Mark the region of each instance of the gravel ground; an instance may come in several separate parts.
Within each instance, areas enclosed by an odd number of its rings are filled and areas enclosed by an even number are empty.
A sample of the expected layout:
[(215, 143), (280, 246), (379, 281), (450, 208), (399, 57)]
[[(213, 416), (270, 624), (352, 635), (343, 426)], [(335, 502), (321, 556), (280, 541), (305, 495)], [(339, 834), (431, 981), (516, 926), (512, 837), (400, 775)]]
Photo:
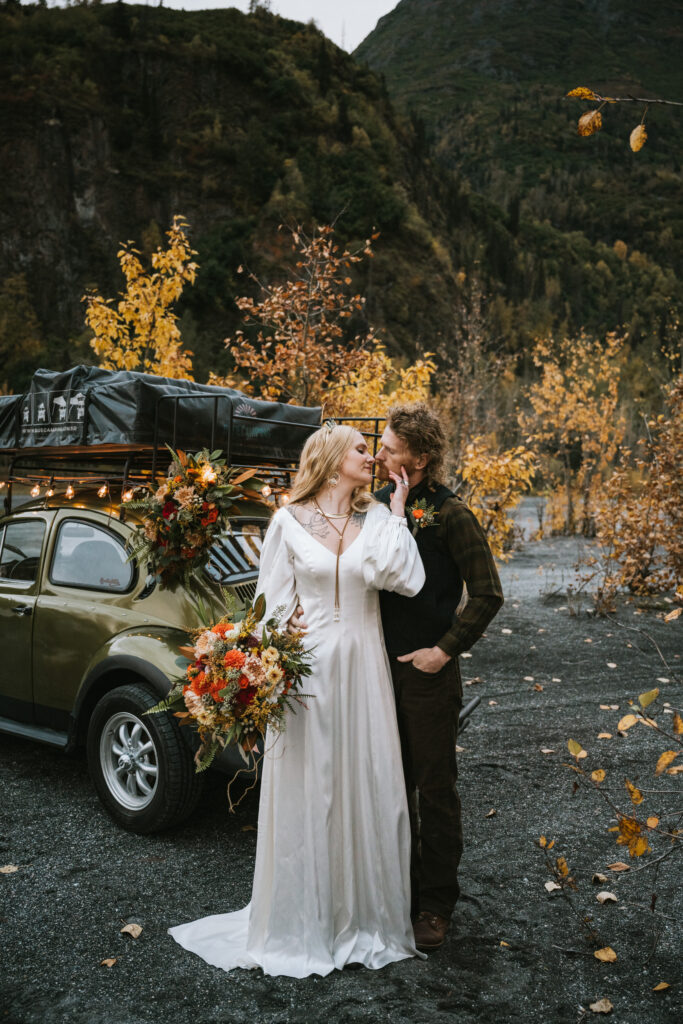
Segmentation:
[[(140, 837), (118, 829), (99, 808), (82, 756), (70, 758), (36, 744), (1, 736), (0, 865), (17, 865), (18, 871), (0, 876), (0, 1023), (25, 1024), (230, 1024), (250, 1020), (266, 1024), (381, 1022), (573, 1022), (594, 1017), (588, 1004), (605, 997), (613, 1003), (612, 1019), (626, 1024), (681, 1021), (680, 928), (683, 888), (676, 854), (650, 869), (637, 870), (669, 848), (661, 837), (630, 872), (614, 873), (606, 865), (630, 857), (607, 830), (611, 811), (590, 792), (572, 793), (573, 774), (566, 766), (568, 737), (577, 738), (590, 753), (585, 764), (607, 770), (607, 787), (626, 810), (624, 776), (643, 788), (674, 791), (647, 795), (643, 808), (672, 827), (671, 811), (681, 812), (680, 775), (653, 776), (656, 758), (673, 743), (640, 724), (618, 737), (616, 725), (630, 698), (657, 685), (662, 693), (654, 714), (660, 726), (672, 728), (661, 702), (681, 707), (680, 622), (665, 623), (661, 611), (624, 606), (615, 621), (596, 619), (578, 610), (578, 599), (566, 596), (578, 545), (574, 540), (528, 544), (503, 570), (507, 604), (462, 667), (467, 695), (483, 698), (461, 740), (460, 766), (467, 847), (462, 866), (462, 895), (446, 945), (426, 961), (405, 961), (376, 972), (357, 970), (303, 980), (264, 977), (260, 972), (220, 972), (180, 948), (165, 934), (169, 925), (242, 907), (249, 899), (256, 839), (257, 793), (249, 794), (234, 816), (228, 815), (222, 778), (211, 777), (200, 807), (184, 826), (159, 836)], [(617, 963), (601, 964), (563, 896), (543, 889), (551, 877), (536, 843), (541, 833), (557, 841), (553, 853), (565, 855), (578, 887), (572, 898), (579, 916), (591, 915), (602, 944), (617, 951)], [(616, 893), (619, 903), (600, 905), (595, 897), (600, 888)], [(144, 929), (137, 940), (119, 931), (131, 921)], [(597, 887), (590, 880), (595, 871), (604, 871), (610, 881)], [(654, 638), (670, 666), (666, 668), (651, 642), (637, 628)], [(612, 732), (612, 740), (597, 740), (600, 731)], [(657, 916), (648, 909), (655, 890)], [(104, 958), (116, 958), (112, 967), (99, 966)], [(619, 709), (601, 710), (599, 704), (619, 704)], [(654, 993), (661, 980), (672, 987)]]

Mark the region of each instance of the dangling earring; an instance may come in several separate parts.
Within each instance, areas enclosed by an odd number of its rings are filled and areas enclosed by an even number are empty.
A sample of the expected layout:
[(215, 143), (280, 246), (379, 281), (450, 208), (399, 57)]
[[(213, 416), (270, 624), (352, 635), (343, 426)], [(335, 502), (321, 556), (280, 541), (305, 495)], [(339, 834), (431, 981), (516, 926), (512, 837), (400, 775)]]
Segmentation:
[(328, 486), (328, 497), (331, 501), (333, 495), (332, 494), (333, 489), (339, 484), (340, 480), (339, 474), (335, 472), (329, 477), (327, 482)]

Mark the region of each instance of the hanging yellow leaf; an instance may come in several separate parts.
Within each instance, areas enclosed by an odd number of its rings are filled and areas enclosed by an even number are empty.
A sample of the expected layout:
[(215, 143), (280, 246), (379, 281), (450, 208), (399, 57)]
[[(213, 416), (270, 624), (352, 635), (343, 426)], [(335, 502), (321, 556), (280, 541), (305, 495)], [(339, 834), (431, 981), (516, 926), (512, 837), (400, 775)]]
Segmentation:
[(658, 776), (664, 772), (678, 755), (679, 751), (667, 750), (660, 755), (655, 770), (655, 775)]
[(617, 955), (611, 947), (607, 946), (594, 952), (594, 957), (603, 962), (615, 962), (617, 959)]
[(591, 100), (597, 99), (596, 94), (590, 89), (583, 87), (576, 87), (566, 94), (567, 98), (577, 98)]
[(653, 987), (652, 991), (662, 991), (670, 987), (669, 983), (664, 982), (660, 982)]
[(617, 840), (617, 844), (623, 845), (627, 846), (631, 857), (640, 857), (650, 849), (646, 838), (642, 835), (640, 823), (634, 818), (625, 817), (620, 817), (617, 828), (619, 833)]
[(621, 718), (619, 722), (617, 727), (619, 731), (625, 731), (635, 725), (638, 720), (637, 716), (631, 713), (629, 713)]
[(591, 780), (598, 784), (605, 780), (606, 774), (603, 769), (597, 769), (591, 773)]
[(659, 818), (655, 816), (651, 816), (646, 819), (646, 824), (648, 828), (656, 828), (659, 822)]
[(641, 123), (634, 128), (630, 135), (629, 144), (633, 152), (638, 152), (644, 145), (647, 139), (647, 132), (644, 125)]
[(602, 1013), (606, 1014), (611, 1012), (613, 1009), (613, 1005), (608, 998), (603, 998), (589, 1005), (592, 1012), (597, 1013)]
[(584, 113), (579, 119), (577, 128), (579, 136), (589, 136), (599, 131), (602, 126), (602, 114), (596, 109)]
[(625, 781), (625, 785), (630, 796), (631, 800), (634, 805), (640, 804), (643, 800), (642, 792), (627, 779)]
[(567, 877), (569, 874), (569, 870), (566, 858), (560, 855), (556, 860), (557, 869), (562, 877)]
[(675, 734), (679, 735), (683, 734), (683, 719), (680, 714), (676, 712), (673, 719), (673, 730)]
[(651, 690), (644, 693), (640, 694), (638, 700), (642, 708), (646, 707), (651, 703), (658, 697), (660, 692), (658, 688), (655, 688)]

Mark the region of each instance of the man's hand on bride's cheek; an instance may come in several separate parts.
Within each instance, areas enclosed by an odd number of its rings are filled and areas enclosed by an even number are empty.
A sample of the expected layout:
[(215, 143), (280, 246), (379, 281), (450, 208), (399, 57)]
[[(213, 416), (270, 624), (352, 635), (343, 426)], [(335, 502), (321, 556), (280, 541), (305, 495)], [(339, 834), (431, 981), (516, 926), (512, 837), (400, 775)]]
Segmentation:
[(422, 648), (397, 658), (401, 662), (412, 662), (414, 667), (419, 671), (430, 674), (435, 674), (452, 658), (440, 648), (436, 646), (429, 648)]
[(298, 605), (288, 622), (287, 627), (289, 632), (306, 632), (307, 628), (307, 625), (304, 619), (304, 611), (302, 606)]

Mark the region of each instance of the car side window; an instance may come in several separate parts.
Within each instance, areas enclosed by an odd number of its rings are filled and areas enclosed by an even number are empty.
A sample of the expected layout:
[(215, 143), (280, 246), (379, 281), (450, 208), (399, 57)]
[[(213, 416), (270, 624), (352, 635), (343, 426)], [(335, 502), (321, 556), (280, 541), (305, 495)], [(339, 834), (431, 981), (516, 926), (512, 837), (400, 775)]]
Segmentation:
[(30, 520), (24, 519), (5, 525), (0, 554), (0, 579), (34, 582), (37, 577), (45, 530), (45, 522), (41, 519)]
[(50, 570), (50, 580), (53, 584), (91, 589), (116, 593), (123, 593), (130, 589), (134, 576), (134, 566), (126, 560), (128, 556), (122, 541), (109, 531), (81, 520), (69, 520), (60, 524)]

